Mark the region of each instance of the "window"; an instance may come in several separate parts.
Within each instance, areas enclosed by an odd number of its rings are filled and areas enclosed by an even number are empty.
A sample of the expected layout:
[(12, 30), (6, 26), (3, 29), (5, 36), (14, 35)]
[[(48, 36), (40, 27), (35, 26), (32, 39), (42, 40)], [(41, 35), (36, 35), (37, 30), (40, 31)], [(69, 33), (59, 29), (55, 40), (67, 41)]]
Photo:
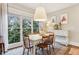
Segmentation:
[(8, 17), (8, 42), (9, 44), (13, 43), (20, 42), (20, 20), (18, 16), (17, 15), (9, 14)]
[(32, 31), (31, 27), (32, 23), (31, 25), (31, 18), (27, 17), (26, 16), (23, 20), (23, 35), (26, 36), (31, 33), (31, 29)]
[(33, 32), (35, 33), (39, 33), (39, 21), (33, 21)]
[[(22, 16), (21, 15), (22, 19), (20, 19), (20, 16), (13, 14), (9, 14), (8, 17), (8, 40), (9, 44), (13, 43), (20, 42), (20, 35), (21, 33), (20, 32), (21, 28), (20, 30), (21, 26), (20, 28), (22, 22), (23, 35), (23, 36), (27, 36), (27, 35), (31, 34), (32, 30), (34, 34), (35, 33), (39, 33), (39, 22), (38, 21), (32, 21), (32, 19), (31, 17), (25, 16), (27, 17)], [(20, 20), (22, 20), (21, 24), (20, 21)], [(32, 22), (33, 22), (33, 26), (32, 23)]]

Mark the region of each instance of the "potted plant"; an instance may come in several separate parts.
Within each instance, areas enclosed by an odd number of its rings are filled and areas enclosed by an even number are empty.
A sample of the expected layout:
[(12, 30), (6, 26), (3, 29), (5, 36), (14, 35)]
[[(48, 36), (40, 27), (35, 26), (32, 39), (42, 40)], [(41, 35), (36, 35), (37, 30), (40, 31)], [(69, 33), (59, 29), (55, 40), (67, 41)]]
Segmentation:
[(58, 30), (59, 29), (58, 24), (55, 24), (54, 27), (55, 30)]

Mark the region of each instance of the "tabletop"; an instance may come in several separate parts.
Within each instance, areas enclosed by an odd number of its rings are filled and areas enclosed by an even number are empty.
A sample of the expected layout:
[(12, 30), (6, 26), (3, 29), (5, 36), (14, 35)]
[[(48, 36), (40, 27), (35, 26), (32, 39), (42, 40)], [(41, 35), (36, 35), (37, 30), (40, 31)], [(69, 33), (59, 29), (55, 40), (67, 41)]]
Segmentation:
[(29, 35), (29, 39), (32, 40), (37, 40), (42, 39), (42, 36), (39, 34), (31, 34), (33, 35)]

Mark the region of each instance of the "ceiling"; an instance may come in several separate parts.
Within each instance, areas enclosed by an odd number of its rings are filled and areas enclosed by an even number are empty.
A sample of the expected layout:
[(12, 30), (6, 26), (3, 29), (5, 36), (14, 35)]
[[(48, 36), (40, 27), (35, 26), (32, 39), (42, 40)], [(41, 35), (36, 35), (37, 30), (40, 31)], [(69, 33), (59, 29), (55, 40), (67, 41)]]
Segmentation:
[(59, 10), (72, 6), (78, 4), (76, 3), (21, 3), (18, 5), (20, 5), (27, 8), (27, 7), (33, 9), (34, 12), (36, 8), (37, 7), (41, 6), (44, 7), (47, 13), (53, 12)]

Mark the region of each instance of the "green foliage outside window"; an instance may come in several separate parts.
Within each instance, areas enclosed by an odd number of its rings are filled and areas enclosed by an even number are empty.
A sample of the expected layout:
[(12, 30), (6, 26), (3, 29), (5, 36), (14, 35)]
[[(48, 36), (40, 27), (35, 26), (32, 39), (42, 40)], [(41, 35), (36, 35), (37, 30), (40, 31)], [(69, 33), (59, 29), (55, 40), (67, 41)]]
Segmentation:
[(20, 27), (19, 18), (18, 17), (13, 15), (9, 15), (8, 18), (8, 39), (9, 43), (8, 41), (9, 44), (17, 42), (20, 42)]
[(37, 21), (33, 21), (33, 32), (35, 33), (39, 33), (39, 22)]
[(25, 18), (24, 20), (23, 18), (23, 34), (24, 36), (28, 36), (29, 33), (30, 35), (31, 31), (31, 22), (29, 18)]
[[(13, 43), (20, 42), (20, 20), (18, 16), (17, 15), (9, 14), (8, 19), (8, 39), (9, 43), (8, 41), (9, 44)], [(25, 17), (23, 20), (23, 24), (22, 22), (23, 26), (22, 24), (23, 29), (22, 27), (23, 31), (23, 36), (26, 36), (32, 33), (31, 32), (32, 29), (31, 26), (32, 28), (31, 19), (30, 17)], [(33, 21), (33, 31), (34, 33), (38, 33), (39, 31), (39, 22), (37, 21)]]

